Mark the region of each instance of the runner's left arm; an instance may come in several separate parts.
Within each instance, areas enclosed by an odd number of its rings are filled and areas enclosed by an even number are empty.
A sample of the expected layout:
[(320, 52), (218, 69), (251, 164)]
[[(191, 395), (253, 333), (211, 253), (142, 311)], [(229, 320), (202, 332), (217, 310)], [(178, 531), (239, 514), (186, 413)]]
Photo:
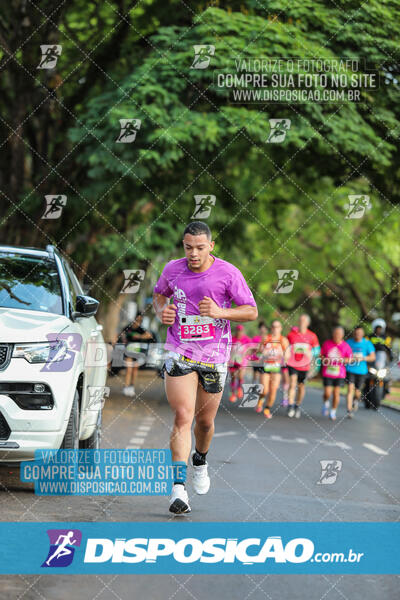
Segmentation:
[(200, 315), (215, 318), (225, 319), (236, 322), (244, 322), (256, 320), (258, 316), (258, 312), (257, 307), (249, 304), (245, 304), (232, 308), (223, 308), (217, 305), (212, 298), (206, 296), (198, 303)]

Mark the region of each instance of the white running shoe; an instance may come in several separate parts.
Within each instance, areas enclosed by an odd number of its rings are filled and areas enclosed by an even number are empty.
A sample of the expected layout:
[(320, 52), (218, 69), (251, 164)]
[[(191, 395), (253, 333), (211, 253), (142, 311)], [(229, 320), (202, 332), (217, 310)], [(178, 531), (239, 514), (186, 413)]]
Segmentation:
[(135, 389), (133, 385), (129, 386), (125, 386), (122, 391), (125, 396), (133, 397), (135, 394)]
[(195, 453), (193, 451), (191, 458), (191, 462), (193, 470), (193, 474), (192, 479), (194, 489), (197, 494), (202, 495), (206, 494), (209, 490), (210, 486), (210, 479), (208, 473), (208, 465), (207, 461), (206, 464), (197, 466), (193, 464), (193, 457)]
[(291, 418), (294, 416), (295, 416), (295, 406), (293, 405), (289, 405), (288, 409), (287, 416)]
[(190, 513), (191, 509), (189, 504), (188, 495), (184, 485), (178, 484), (174, 484), (172, 489), (172, 493), (170, 498), (170, 502), (169, 511), (177, 515)]
[(129, 387), (131, 386), (124, 386), (122, 390), (123, 395), (127, 396), (131, 395), (129, 393)]

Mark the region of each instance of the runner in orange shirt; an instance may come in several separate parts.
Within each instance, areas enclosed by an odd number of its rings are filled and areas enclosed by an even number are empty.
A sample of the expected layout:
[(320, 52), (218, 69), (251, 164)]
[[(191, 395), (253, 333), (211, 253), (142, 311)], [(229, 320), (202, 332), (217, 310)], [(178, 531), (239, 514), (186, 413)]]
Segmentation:
[[(264, 363), (264, 371), (261, 375), (261, 383), (263, 386), (263, 392), (259, 400), (255, 411), (259, 413), (263, 411), (265, 417), (269, 419), (272, 417), (271, 410), (275, 402), (276, 394), (280, 384), (281, 376), (281, 368), (284, 363), (286, 350), (290, 346), (286, 337), (282, 336), (282, 323), (278, 320), (274, 320), (271, 324), (271, 333), (266, 336), (263, 342), (260, 343), (259, 351), (262, 352)], [(264, 402), (268, 394), (268, 399), (265, 409), (263, 410)]]

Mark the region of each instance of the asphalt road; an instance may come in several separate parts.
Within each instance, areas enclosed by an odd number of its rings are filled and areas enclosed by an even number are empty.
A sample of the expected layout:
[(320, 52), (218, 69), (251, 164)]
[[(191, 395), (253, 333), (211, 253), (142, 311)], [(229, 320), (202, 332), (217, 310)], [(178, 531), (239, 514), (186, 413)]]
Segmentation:
[[(192, 521), (397, 521), (400, 517), (399, 437), (400, 429), (400, 413), (384, 408), (377, 413), (360, 408), (353, 420), (346, 419), (343, 399), (335, 423), (321, 416), (321, 392), (311, 388), (307, 393), (301, 419), (288, 419), (278, 397), (273, 419), (267, 420), (249, 408), (240, 408), (229, 403), (225, 394), (216, 421), (216, 432), (209, 458), (212, 487), (207, 496), (189, 495), (193, 512), (184, 519)], [(322, 575), (210, 576), (204, 575), (112, 576), (54, 575), (4, 576), (0, 577), (1, 599), (16, 598), (50, 600), (68, 599), (72, 596), (85, 600), (148, 598), (152, 600), (204, 600), (212, 595), (224, 598), (260, 600), (281, 598), (358, 600), (397, 599), (400, 580), (396, 575)], [(168, 512), (168, 499), (164, 497), (40, 497), (33, 494), (32, 485), (19, 482), (19, 470), (1, 466), (1, 520), (6, 521), (168, 521), (173, 519)], [(140, 374), (137, 397), (132, 400), (121, 395), (122, 378), (110, 378), (111, 394), (105, 405), (103, 420), (103, 448), (167, 448), (172, 419), (162, 388), (162, 381), (151, 372)], [(335, 484), (319, 484), (321, 473), (320, 461), (342, 463)]]

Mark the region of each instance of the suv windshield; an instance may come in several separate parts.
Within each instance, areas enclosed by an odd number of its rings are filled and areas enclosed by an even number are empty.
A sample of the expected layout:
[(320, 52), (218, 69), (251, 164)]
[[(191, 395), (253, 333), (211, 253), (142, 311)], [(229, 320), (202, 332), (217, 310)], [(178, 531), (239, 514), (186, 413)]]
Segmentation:
[(0, 252), (0, 307), (25, 309), (58, 314), (63, 314), (60, 282), (55, 262), (41, 257)]

